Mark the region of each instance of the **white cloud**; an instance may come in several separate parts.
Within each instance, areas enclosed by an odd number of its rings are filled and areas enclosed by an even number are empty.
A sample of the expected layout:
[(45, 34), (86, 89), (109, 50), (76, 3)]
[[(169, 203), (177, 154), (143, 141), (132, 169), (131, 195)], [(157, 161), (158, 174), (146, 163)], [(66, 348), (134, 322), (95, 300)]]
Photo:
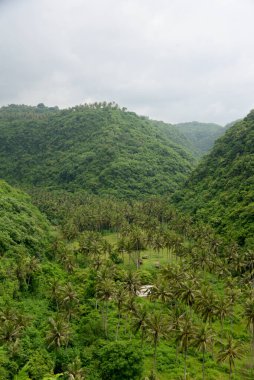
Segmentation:
[(254, 73), (254, 54), (253, 45), (254, 27), (253, 20), (254, 2), (250, 0), (192, 0), (157, 0), (157, 2), (150, 0), (94, 0), (93, 2), (85, 0), (14, 0), (0, 2), (0, 55), (0, 104), (19, 103), (36, 104), (40, 102), (50, 105), (69, 106), (81, 103), (89, 99), (98, 100), (115, 100), (121, 105), (137, 112), (170, 122), (189, 120), (212, 121), (224, 123), (245, 115), (253, 105)]

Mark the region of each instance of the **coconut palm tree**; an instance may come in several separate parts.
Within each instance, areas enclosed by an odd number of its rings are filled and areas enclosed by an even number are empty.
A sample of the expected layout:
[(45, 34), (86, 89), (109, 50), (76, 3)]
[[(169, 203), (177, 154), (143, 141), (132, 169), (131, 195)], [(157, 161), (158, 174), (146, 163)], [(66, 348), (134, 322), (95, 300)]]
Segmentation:
[(124, 286), (130, 295), (137, 295), (138, 291), (140, 290), (141, 284), (140, 275), (132, 270), (129, 270), (129, 271), (125, 273), (123, 280)]
[(221, 350), (219, 351), (218, 358), (218, 362), (223, 362), (228, 361), (229, 365), (229, 379), (231, 380), (232, 379), (233, 369), (235, 365), (235, 361), (236, 359), (240, 359), (242, 356), (242, 345), (240, 342), (234, 341), (231, 335), (228, 335), (226, 343), (223, 344)]
[(197, 294), (196, 309), (203, 319), (204, 323), (208, 321), (210, 323), (214, 320), (216, 313), (217, 297), (209, 286), (208, 286), (201, 288), (201, 291)]
[(202, 376), (203, 380), (205, 379), (205, 352), (206, 354), (208, 348), (212, 345), (214, 337), (214, 331), (207, 324), (203, 324), (195, 331), (193, 339), (193, 346), (197, 348), (198, 350), (202, 352)]
[(143, 347), (143, 343), (146, 332), (147, 325), (148, 309), (146, 305), (144, 304), (139, 304), (134, 310), (132, 316), (132, 325), (134, 332), (134, 334), (137, 334), (140, 330), (141, 334), (141, 347)]
[(104, 331), (107, 338), (108, 332), (108, 305), (109, 301), (113, 295), (114, 293), (115, 283), (112, 279), (107, 278), (106, 279), (97, 283), (96, 290), (97, 296), (99, 300), (103, 301), (104, 306), (103, 307), (103, 317)]
[(67, 314), (68, 321), (69, 321), (71, 317), (75, 312), (75, 310), (79, 301), (77, 294), (73, 287), (71, 283), (67, 283), (62, 289), (62, 298), (61, 303)]
[(179, 341), (181, 350), (184, 352), (184, 379), (186, 380), (187, 376), (187, 352), (195, 333), (195, 327), (191, 318), (189, 315), (184, 315), (179, 325), (179, 329), (176, 332), (176, 340), (177, 344)]
[(120, 321), (122, 317), (122, 312), (124, 304), (127, 298), (126, 291), (122, 283), (117, 283), (114, 290), (113, 294), (113, 298), (116, 304), (118, 312), (118, 321), (116, 331), (116, 341), (118, 338), (119, 329), (120, 325)]
[[(177, 334), (180, 328), (180, 325), (186, 313), (186, 311), (183, 307), (182, 304), (179, 304), (178, 307), (173, 308), (172, 312), (170, 313), (169, 324), (169, 331), (173, 331), (176, 335)], [(176, 361), (178, 361), (178, 356), (179, 348), (180, 344), (178, 340), (176, 340)]]
[(49, 296), (52, 303), (52, 305), (53, 309), (59, 311), (59, 306), (61, 301), (61, 297), (62, 287), (58, 279), (53, 278), (52, 281), (49, 282), (48, 295)]
[(167, 336), (169, 332), (169, 327), (168, 320), (165, 315), (164, 315), (160, 312), (154, 311), (156, 312), (153, 312), (149, 315), (147, 317), (145, 327), (146, 325), (146, 332), (147, 336), (152, 342), (154, 347), (153, 360), (153, 371), (156, 372), (157, 362), (157, 350), (160, 339)]
[(189, 280), (181, 282), (179, 282), (177, 287), (176, 290), (176, 295), (182, 302), (191, 307), (192, 306), (194, 305), (196, 299), (197, 293), (196, 280), (194, 279), (189, 279)]
[(0, 312), (0, 340), (8, 343), (12, 343), (14, 344), (18, 341), (23, 329), (24, 329), (27, 323), (27, 319), (16, 310), (12, 307), (9, 305), (5, 306), (7, 307), (1, 309)]
[(227, 298), (230, 305), (230, 317), (231, 331), (233, 327), (233, 325), (234, 307), (237, 300), (240, 296), (241, 292), (239, 288), (237, 288), (235, 279), (229, 278), (227, 282), (226, 295)]
[(164, 280), (160, 278), (153, 284), (153, 285), (151, 289), (150, 290), (150, 299), (153, 300), (157, 300), (163, 302), (161, 303), (165, 303), (169, 301), (173, 297), (173, 293), (170, 291), (168, 286)]
[(244, 315), (247, 320), (247, 322), (248, 328), (249, 328), (252, 335), (252, 350), (254, 355), (254, 298), (250, 298), (248, 299), (247, 299), (244, 305)]
[(231, 315), (231, 306), (229, 301), (226, 297), (222, 296), (218, 297), (215, 307), (216, 308), (215, 313), (216, 317), (219, 319), (221, 326), (221, 331), (222, 333), (225, 318)]
[(206, 270), (211, 270), (213, 263), (213, 261), (210, 256), (208, 251), (208, 247), (202, 247), (202, 250), (198, 249), (195, 246), (191, 253), (191, 265), (192, 269), (196, 271), (199, 270), (199, 271), (202, 270), (204, 275)]
[(158, 232), (154, 234), (152, 241), (152, 246), (155, 251), (156, 251), (158, 256), (159, 256), (160, 252), (164, 247), (165, 245), (163, 235), (162, 236), (160, 232)]
[(136, 264), (137, 268), (138, 269), (140, 265), (140, 252), (145, 249), (145, 234), (143, 230), (138, 226), (134, 225), (136, 226), (133, 226), (130, 232), (129, 237), (130, 244), (132, 248), (133, 251), (136, 252), (136, 256), (137, 256), (136, 260)]
[(33, 288), (32, 287), (32, 282), (34, 274), (40, 270), (40, 264), (39, 260), (35, 257), (29, 257), (31, 258), (27, 259), (26, 266), (26, 282), (29, 289)]
[(18, 324), (16, 321), (12, 320), (7, 320), (1, 325), (0, 330), (0, 341), (9, 342), (15, 343), (21, 334), (21, 332), (24, 327), (24, 326)]
[(176, 283), (180, 282), (178, 281), (183, 281), (187, 280), (187, 273), (184, 271), (182, 269), (178, 264), (173, 263), (167, 265), (161, 269), (161, 274), (165, 281), (172, 285), (174, 287)]
[(80, 359), (77, 356), (74, 361), (68, 365), (67, 370), (65, 374), (66, 374), (68, 380), (85, 380), (85, 373), (83, 368), (82, 367)]
[(68, 344), (70, 336), (70, 331), (69, 326), (64, 320), (59, 317), (58, 317), (54, 319), (53, 318), (49, 318), (49, 330), (46, 337), (46, 340), (48, 344), (48, 348), (52, 347), (52, 346), (58, 349), (63, 346), (68, 346)]

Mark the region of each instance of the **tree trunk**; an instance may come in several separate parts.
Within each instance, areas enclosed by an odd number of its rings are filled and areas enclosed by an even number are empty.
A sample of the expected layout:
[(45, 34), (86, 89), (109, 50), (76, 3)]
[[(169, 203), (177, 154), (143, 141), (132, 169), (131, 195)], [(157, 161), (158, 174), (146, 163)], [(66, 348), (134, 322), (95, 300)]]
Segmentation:
[(145, 329), (141, 328), (141, 348), (143, 348), (144, 338), (144, 330)]
[(205, 350), (203, 346), (203, 350), (201, 351), (203, 351), (203, 355), (201, 356), (203, 356), (202, 361), (202, 376), (203, 380), (205, 379)]
[(187, 376), (187, 348), (185, 349), (184, 362), (184, 380), (186, 380)]
[(118, 319), (116, 331), (116, 340), (117, 342), (118, 338), (120, 323), (121, 315), (119, 311), (118, 315)]
[(105, 323), (105, 334), (107, 339), (108, 337), (108, 331), (106, 330), (108, 330), (107, 326), (108, 318), (108, 303), (106, 300), (106, 308)]
[(176, 344), (176, 362), (178, 362), (178, 350), (179, 352), (178, 348), (179, 346), (177, 342)]
[(157, 361), (157, 340), (155, 340), (154, 345), (154, 350), (153, 365), (153, 370), (154, 374), (156, 371), (157, 362), (156, 364)]

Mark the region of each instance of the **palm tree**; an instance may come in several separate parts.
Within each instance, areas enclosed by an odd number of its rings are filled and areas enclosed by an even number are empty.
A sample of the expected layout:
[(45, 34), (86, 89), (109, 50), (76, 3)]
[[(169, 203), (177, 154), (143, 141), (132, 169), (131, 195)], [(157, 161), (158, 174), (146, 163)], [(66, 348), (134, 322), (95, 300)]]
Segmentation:
[(132, 250), (136, 252), (137, 256), (136, 264), (138, 269), (140, 265), (140, 252), (145, 249), (145, 235), (143, 230), (139, 227), (135, 225), (136, 226), (133, 226), (130, 232), (129, 238), (132, 249)]
[(176, 295), (182, 302), (191, 307), (194, 303), (197, 295), (196, 284), (196, 280), (194, 279), (189, 279), (189, 280), (181, 282), (179, 284), (176, 289)]
[(117, 283), (113, 294), (113, 298), (116, 304), (118, 312), (118, 320), (116, 332), (116, 341), (118, 338), (118, 334), (120, 325), (120, 321), (122, 317), (122, 313), (124, 302), (126, 301), (126, 297), (127, 297), (125, 289), (122, 283)]
[(153, 236), (152, 245), (153, 249), (157, 252), (157, 256), (159, 256), (160, 252), (164, 247), (164, 239), (160, 232), (158, 232)]
[(0, 322), (1, 320), (0, 329), (0, 340), (8, 343), (12, 343), (15, 345), (27, 323), (27, 319), (16, 310), (8, 304), (6, 307), (0, 310)]
[(209, 346), (212, 345), (214, 337), (214, 333), (212, 329), (206, 324), (204, 324), (199, 327), (195, 332), (193, 339), (193, 344), (198, 350), (202, 352), (202, 376), (203, 380), (205, 379), (205, 354)]
[(136, 301), (137, 297), (133, 295), (130, 294), (127, 299), (123, 306), (125, 312), (127, 312), (131, 314), (132, 314), (136, 311), (137, 307), (137, 305)]
[(196, 309), (203, 319), (204, 323), (208, 321), (210, 323), (214, 320), (216, 313), (217, 300), (216, 296), (210, 287), (203, 287), (197, 296)]
[(172, 291), (171, 293), (167, 284), (166, 284), (164, 280), (159, 278), (158, 281), (156, 281), (155, 285), (154, 283), (150, 291), (150, 299), (153, 300), (158, 300), (164, 303), (168, 302), (173, 296)]
[(203, 247), (201, 251), (195, 247), (194, 248), (191, 253), (191, 266), (195, 271), (198, 270), (202, 270), (204, 275), (207, 269), (210, 270), (213, 264), (213, 259), (212, 261), (208, 252), (207, 253), (208, 248), (207, 247)]
[(26, 263), (26, 281), (28, 288), (31, 288), (32, 286), (32, 282), (34, 274), (40, 270), (40, 264), (39, 260), (35, 257), (32, 257), (28, 259)]
[(234, 341), (231, 335), (229, 335), (225, 344), (223, 344), (221, 349), (218, 355), (218, 362), (221, 362), (228, 361), (230, 370), (229, 373), (229, 379), (231, 380), (232, 378), (233, 368), (235, 365), (235, 361), (236, 359), (240, 359), (242, 356), (242, 346), (240, 342)]
[(145, 304), (141, 304), (137, 306), (133, 312), (132, 317), (132, 322), (134, 333), (135, 334), (137, 334), (140, 330), (141, 334), (141, 347), (143, 347), (143, 343), (146, 331), (147, 323), (148, 310), (146, 305)]
[(46, 339), (48, 343), (48, 348), (52, 347), (53, 346), (57, 349), (65, 345), (67, 348), (68, 344), (70, 335), (70, 331), (69, 326), (66, 322), (59, 317), (55, 318), (57, 319), (49, 318), (49, 322), (50, 328), (47, 335)]
[(13, 307), (8, 304), (5, 307), (0, 309), (0, 318), (1, 324), (8, 320), (17, 320), (19, 315), (17, 311)]
[(74, 361), (68, 365), (66, 373), (67, 377), (68, 375), (68, 380), (84, 380), (85, 378), (85, 376), (84, 369), (82, 368), (80, 359), (77, 356)]
[(177, 344), (178, 342), (180, 343), (180, 347), (184, 353), (184, 379), (186, 380), (187, 376), (187, 352), (191, 342), (194, 336), (195, 330), (192, 319), (187, 315), (185, 315), (180, 323), (178, 331), (176, 331), (176, 340)]
[(248, 273), (253, 273), (254, 269), (254, 251), (252, 250), (248, 250), (245, 252), (244, 259), (244, 270), (250, 272)]
[[(177, 334), (180, 328), (180, 325), (185, 315), (186, 311), (186, 310), (182, 308), (182, 304), (179, 304), (178, 307), (173, 308), (173, 309), (170, 315), (169, 325), (169, 329), (171, 332), (171, 330), (175, 332)], [(180, 344), (178, 340), (176, 342), (176, 363), (178, 360), (178, 356), (179, 346)]]
[(167, 265), (161, 269), (161, 274), (164, 280), (166, 281), (174, 287), (176, 283), (187, 280), (187, 275), (185, 271), (183, 271), (179, 264), (169, 264)]
[(49, 286), (48, 293), (52, 303), (53, 308), (59, 311), (59, 306), (61, 298), (61, 294), (62, 288), (60, 283), (58, 279), (53, 278), (51, 282), (49, 282)]
[(154, 348), (153, 359), (153, 371), (156, 372), (157, 356), (157, 350), (160, 339), (167, 336), (169, 332), (168, 321), (166, 317), (161, 313), (156, 311), (147, 316), (146, 323), (146, 333), (148, 337), (153, 343)]
[(129, 270), (125, 275), (123, 281), (125, 289), (127, 290), (129, 294), (136, 295), (137, 295), (138, 290), (139, 291), (141, 286), (141, 282), (140, 277), (138, 273), (131, 270)]
[(126, 236), (122, 236), (117, 242), (117, 251), (122, 254), (121, 255), (124, 263), (124, 253), (128, 253), (129, 255), (129, 265), (130, 263), (130, 256), (131, 250), (128, 243), (130, 243), (129, 242)]
[(107, 279), (98, 282), (96, 288), (97, 297), (101, 300), (102, 300), (104, 304), (103, 311), (103, 317), (104, 331), (107, 338), (108, 332), (107, 324), (108, 320), (108, 305), (109, 301), (113, 295), (114, 293), (115, 282), (109, 278), (105, 278)]
[(75, 291), (71, 283), (67, 283), (62, 289), (62, 304), (67, 313), (67, 314), (68, 322), (73, 314), (74, 314), (75, 310), (76, 307), (79, 302), (79, 300)]
[(234, 306), (236, 302), (236, 301), (239, 297), (241, 292), (236, 286), (236, 280), (234, 280), (231, 278), (229, 278), (227, 283), (228, 287), (226, 289), (226, 294), (228, 301), (230, 305), (230, 317), (231, 331), (232, 329), (234, 312)]
[(254, 298), (249, 298), (251, 299), (247, 299), (244, 305), (244, 316), (245, 316), (247, 320), (248, 328), (250, 329), (252, 336), (252, 350), (254, 355)]
[(222, 296), (220, 297), (219, 297), (215, 306), (216, 307), (215, 314), (217, 318), (218, 316), (221, 326), (221, 331), (222, 333), (225, 318), (231, 315), (231, 310), (230, 303), (228, 299)]
[(21, 334), (21, 332), (24, 327), (24, 326), (18, 324), (16, 321), (12, 320), (7, 320), (1, 325), (0, 332), (0, 341), (10, 342), (15, 343), (18, 339)]

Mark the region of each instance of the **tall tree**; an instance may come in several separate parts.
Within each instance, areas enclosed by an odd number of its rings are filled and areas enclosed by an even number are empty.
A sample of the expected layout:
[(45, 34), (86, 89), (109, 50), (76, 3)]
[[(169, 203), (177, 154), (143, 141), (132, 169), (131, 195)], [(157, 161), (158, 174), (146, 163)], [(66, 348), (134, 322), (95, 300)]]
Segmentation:
[(62, 318), (58, 316), (57, 318), (53, 319), (54, 318), (49, 318), (49, 329), (46, 338), (48, 344), (48, 348), (53, 347), (57, 348), (58, 349), (63, 346), (67, 347), (69, 342), (70, 336), (70, 330), (69, 326)]
[(176, 331), (176, 341), (180, 343), (180, 347), (182, 350), (184, 354), (184, 379), (186, 380), (187, 378), (187, 352), (195, 333), (195, 327), (193, 323), (193, 321), (191, 317), (187, 315), (185, 315), (180, 322), (178, 331)]
[(214, 337), (214, 331), (206, 324), (202, 324), (204, 325), (199, 326), (195, 332), (194, 335), (193, 340), (193, 344), (195, 348), (196, 346), (198, 350), (202, 352), (202, 376), (203, 380), (205, 379), (205, 352), (206, 354), (208, 348), (212, 345)]
[(221, 362), (228, 361), (229, 365), (229, 379), (231, 380), (232, 379), (233, 369), (234, 368), (236, 359), (240, 359), (242, 356), (242, 345), (239, 341), (234, 341), (231, 335), (228, 335), (226, 343), (223, 344), (221, 350), (219, 351), (218, 358), (218, 362)]

